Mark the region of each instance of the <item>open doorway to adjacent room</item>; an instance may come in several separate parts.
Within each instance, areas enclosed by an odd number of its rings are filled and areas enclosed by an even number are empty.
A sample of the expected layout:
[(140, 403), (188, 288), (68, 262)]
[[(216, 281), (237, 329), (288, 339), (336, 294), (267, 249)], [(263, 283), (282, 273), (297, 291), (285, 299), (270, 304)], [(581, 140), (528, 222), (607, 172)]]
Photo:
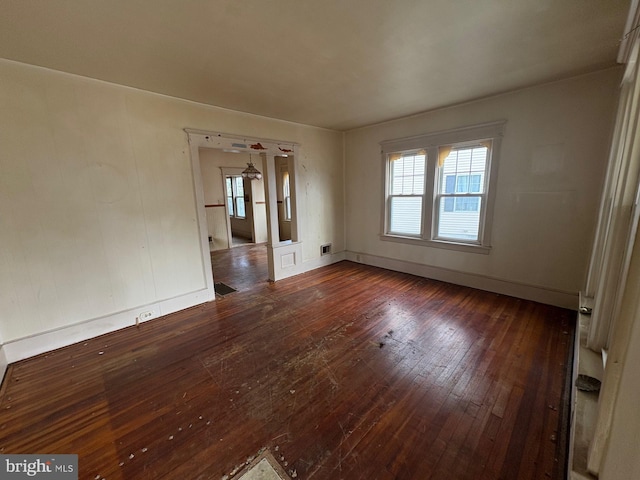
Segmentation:
[(267, 242), (267, 220), (264, 179), (248, 179), (241, 176), (248, 163), (254, 163), (259, 170), (263, 168), (261, 156), (242, 152), (236, 153), (210, 148), (203, 148), (199, 151), (209, 244), (210, 252), (228, 249), (241, 245), (254, 244), (262, 244)]
[[(295, 160), (299, 146), (293, 143), (261, 139), (251, 139), (223, 134), (185, 129), (189, 137), (197, 214), (197, 222), (200, 233), (204, 276), (208, 296), (214, 293), (214, 275), (220, 281), (213, 269), (212, 256), (218, 252), (231, 252), (249, 247), (265, 247), (268, 271), (266, 280), (276, 281), (302, 272), (303, 264), (302, 245), (297, 217), (296, 172)], [(238, 270), (243, 261), (235, 254)], [(262, 278), (255, 278), (257, 284)], [(256, 170), (250, 174), (255, 165)]]
[(201, 174), (205, 205), (207, 232), (212, 269), (215, 280), (215, 290), (218, 295), (235, 290), (245, 290), (256, 283), (268, 280), (266, 256), (267, 228), (267, 218), (264, 179), (251, 179), (243, 177), (242, 173), (249, 163), (253, 163), (259, 171), (263, 171), (262, 158), (258, 155), (242, 152), (226, 152), (220, 149), (208, 148), (200, 148), (199, 153)]

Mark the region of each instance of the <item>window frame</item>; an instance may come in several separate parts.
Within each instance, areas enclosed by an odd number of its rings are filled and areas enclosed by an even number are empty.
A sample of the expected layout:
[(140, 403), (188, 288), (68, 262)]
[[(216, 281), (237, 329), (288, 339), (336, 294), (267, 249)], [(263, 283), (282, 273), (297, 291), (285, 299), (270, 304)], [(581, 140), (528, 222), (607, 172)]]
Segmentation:
[[(487, 148), (487, 156), (482, 173), (472, 173), (471, 170), (462, 174), (457, 173), (445, 175), (454, 178), (454, 191), (450, 193), (440, 191), (442, 183), (441, 179), (445, 174), (444, 165), (436, 167), (434, 200), (433, 207), (433, 226), (432, 239), (440, 241), (446, 241), (460, 243), (467, 245), (482, 245), (482, 240), (485, 223), (485, 217), (487, 201), (487, 196), (489, 185), (487, 181), (491, 164), (491, 155), (493, 148), (493, 141), (486, 139), (473, 142), (464, 142), (451, 145), (451, 152), (461, 150), (472, 150), (479, 147)], [(468, 213), (477, 212), (479, 217), (478, 230), (478, 236), (477, 240), (471, 240), (467, 241), (453, 237), (448, 237), (440, 233), (440, 203), (448, 198), (452, 199), (454, 206), (452, 212), (466, 212)], [(479, 186), (482, 185), (485, 187), (477, 192), (459, 192), (460, 183), (459, 179), (466, 178), (468, 190), (471, 185), (471, 178), (476, 176), (479, 177)], [(467, 210), (458, 208), (459, 200), (469, 200), (471, 199), (477, 199), (479, 203), (479, 210)], [(479, 143), (485, 143), (491, 142), (490, 148)], [(484, 174), (485, 181), (481, 180)]]
[[(386, 213), (387, 229), (390, 235), (399, 235), (404, 237), (419, 238), (423, 235), (424, 229), (424, 197), (426, 194), (426, 181), (427, 159), (427, 152), (422, 150), (414, 150), (410, 151), (405, 151), (400, 154), (403, 156), (413, 156), (415, 161), (416, 156), (425, 156), (424, 172), (422, 182), (422, 194), (413, 193), (409, 194), (401, 193), (391, 193), (392, 165), (391, 161), (388, 162), (388, 173), (389, 183), (388, 181), (389, 190), (386, 196)], [(417, 234), (394, 232), (391, 229), (391, 206), (393, 198), (420, 198), (422, 216), (419, 230)]]
[[(488, 254), (491, 248), (491, 237), (500, 149), (506, 121), (493, 122), (386, 141), (380, 143), (384, 174), (382, 179), (383, 183), (382, 214), (380, 240), (435, 247), (467, 252)], [(438, 164), (439, 148), (443, 146), (451, 146), (455, 148), (464, 148), (480, 144), (480, 142), (491, 142), (485, 169), (485, 192), (472, 197), (480, 196), (480, 220), (477, 241), (467, 241), (437, 236), (439, 199), (448, 198), (439, 192), (440, 173)], [(426, 150), (425, 180), (422, 210), (422, 223), (421, 234), (417, 236), (391, 232), (390, 225), (391, 155), (414, 153), (420, 150)]]

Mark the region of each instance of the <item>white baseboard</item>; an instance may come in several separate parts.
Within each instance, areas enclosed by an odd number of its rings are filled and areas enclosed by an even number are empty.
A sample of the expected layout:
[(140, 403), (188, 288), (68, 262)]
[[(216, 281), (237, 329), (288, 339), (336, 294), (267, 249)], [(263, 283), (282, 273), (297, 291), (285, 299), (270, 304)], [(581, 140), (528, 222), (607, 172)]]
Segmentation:
[(577, 310), (579, 297), (577, 292), (569, 292), (516, 282), (478, 274), (458, 271), (439, 267), (355, 252), (346, 252), (346, 259), (355, 262), (410, 274), (505, 295), (570, 309)]
[(346, 259), (346, 252), (342, 251), (334, 254), (330, 254), (321, 256), (305, 262), (303, 262), (304, 273), (324, 266), (325, 266), (342, 261)]
[[(7, 342), (0, 348), (0, 366), (18, 361), (114, 331), (130, 326), (135, 325), (137, 318), (140, 322), (144, 322), (215, 299), (215, 292), (213, 288), (199, 290), (173, 298), (141, 306), (102, 317), (92, 319), (72, 325)], [(150, 316), (144, 318), (141, 314), (152, 312)]]
[[(306, 261), (300, 261), (302, 254), (301, 244), (288, 244), (274, 248), (273, 254), (275, 266), (274, 270), (276, 281), (291, 277), (325, 266), (345, 260), (345, 251), (332, 254), (325, 255)], [(295, 259), (288, 266), (283, 266), (281, 258), (289, 258)]]

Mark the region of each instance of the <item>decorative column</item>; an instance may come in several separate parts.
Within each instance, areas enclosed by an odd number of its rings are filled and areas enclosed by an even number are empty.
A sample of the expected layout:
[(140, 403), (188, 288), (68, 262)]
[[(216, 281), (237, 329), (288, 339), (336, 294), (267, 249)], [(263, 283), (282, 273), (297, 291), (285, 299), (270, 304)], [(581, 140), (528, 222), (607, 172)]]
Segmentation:
[(276, 170), (275, 157), (273, 153), (269, 152), (262, 154), (264, 169), (264, 180), (267, 214), (267, 220), (268, 242), (267, 246), (268, 252), (268, 260), (269, 280), (274, 281), (276, 280), (274, 261), (274, 249), (280, 242), (279, 232), (278, 213), (276, 182)]

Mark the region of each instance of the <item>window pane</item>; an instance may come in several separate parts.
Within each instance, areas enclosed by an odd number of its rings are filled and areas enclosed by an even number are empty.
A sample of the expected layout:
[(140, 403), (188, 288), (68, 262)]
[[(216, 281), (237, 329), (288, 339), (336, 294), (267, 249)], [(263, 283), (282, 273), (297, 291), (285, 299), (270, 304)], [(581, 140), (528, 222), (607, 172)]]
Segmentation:
[(245, 216), (245, 207), (244, 198), (242, 197), (236, 197), (236, 204), (237, 210), (236, 208), (237, 213), (236, 216), (240, 218), (244, 218)]
[(420, 235), (421, 231), (422, 205), (422, 197), (392, 197), (390, 203), (390, 221), (389, 228), (391, 233), (400, 233), (410, 235)]
[(480, 193), (481, 191), (482, 186), (481, 181), (482, 176), (478, 174), (475, 174), (470, 176), (470, 185), (469, 192), (472, 193)]
[(450, 212), (454, 211), (455, 199), (451, 197), (447, 197), (443, 198), (444, 211), (446, 212)]
[(469, 176), (467, 175), (458, 175), (457, 178), (456, 193), (468, 193), (469, 191)]
[(456, 175), (446, 175), (445, 178), (445, 184), (444, 193), (454, 193), (456, 179)]
[(227, 196), (230, 197), (233, 195), (232, 190), (232, 188), (231, 177), (226, 177), (226, 184)]
[(229, 216), (233, 216), (234, 214), (234, 203), (232, 195), (226, 198), (228, 199), (227, 200), (228, 210)]
[(441, 200), (448, 200), (451, 198), (441, 198), (439, 213), (439, 224), (437, 228), (437, 237), (456, 240), (471, 241), (477, 241), (479, 232), (481, 197), (475, 196), (455, 197), (456, 208), (453, 211), (446, 208), (446, 201)]
[(244, 197), (243, 178), (239, 176), (238, 177), (234, 177), (236, 185), (236, 191), (235, 193), (237, 197)]

